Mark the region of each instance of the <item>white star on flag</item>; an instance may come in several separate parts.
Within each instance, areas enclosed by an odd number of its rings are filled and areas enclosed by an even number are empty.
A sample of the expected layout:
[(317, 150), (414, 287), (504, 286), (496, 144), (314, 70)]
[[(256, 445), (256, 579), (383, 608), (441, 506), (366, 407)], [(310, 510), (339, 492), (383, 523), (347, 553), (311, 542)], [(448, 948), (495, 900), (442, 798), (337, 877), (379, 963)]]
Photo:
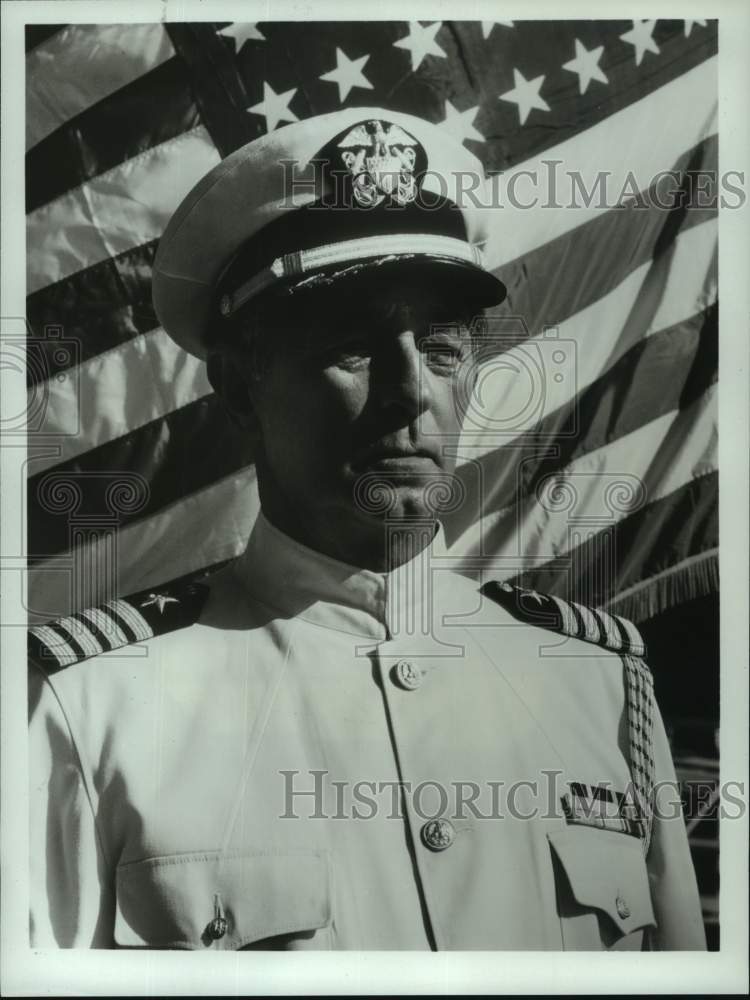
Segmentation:
[(706, 19), (684, 19), (684, 36), (687, 37), (691, 34), (692, 28), (694, 24), (704, 27), (706, 26)]
[(575, 58), (564, 64), (562, 68), (578, 74), (579, 80), (579, 90), (581, 95), (585, 93), (591, 80), (595, 79), (606, 84), (608, 79), (599, 66), (598, 63), (605, 46), (601, 45), (591, 50), (587, 50), (583, 44), (576, 38), (575, 43)]
[(550, 111), (549, 105), (538, 93), (546, 76), (542, 75), (532, 80), (526, 80), (520, 71), (513, 69), (515, 88), (499, 96), (499, 100), (509, 101), (517, 104), (521, 126), (524, 124), (530, 112), (534, 108), (546, 111)]
[(218, 34), (235, 40), (235, 51), (238, 53), (246, 41), (251, 40), (266, 41), (265, 37), (258, 28), (258, 23), (247, 23), (233, 23), (224, 28), (218, 30)]
[(409, 35), (393, 43), (394, 46), (409, 50), (411, 54), (412, 71), (416, 71), (427, 55), (433, 55), (445, 58), (447, 53), (434, 40), (443, 23), (439, 21), (425, 27), (418, 22), (409, 22)]
[(445, 118), (442, 124), (462, 141), (472, 139), (482, 143), (486, 138), (474, 127), (473, 122), (479, 110), (478, 105), (461, 112), (456, 109), (449, 100), (445, 100)]
[(277, 95), (268, 83), (264, 81), (263, 88), (263, 100), (257, 104), (249, 108), (248, 112), (266, 117), (266, 128), (267, 132), (273, 131), (280, 121), (295, 122), (299, 120), (297, 116), (287, 107), (297, 91), (297, 87)]
[(632, 29), (619, 37), (624, 41), (634, 46), (635, 50), (635, 61), (636, 65), (640, 64), (646, 51), (650, 51), (656, 54), (660, 54), (660, 50), (652, 36), (656, 21), (654, 20), (645, 20), (635, 21), (634, 19)]
[(497, 24), (508, 27), (513, 27), (513, 20), (509, 21), (481, 21), (482, 33), (485, 40), (488, 38), (494, 26)]
[(356, 59), (349, 59), (343, 50), (336, 47), (336, 58), (337, 64), (335, 69), (320, 76), (320, 80), (335, 82), (339, 89), (339, 101), (343, 103), (352, 88), (357, 87), (368, 89), (374, 89), (370, 81), (364, 76), (362, 69), (371, 56), (366, 55)]

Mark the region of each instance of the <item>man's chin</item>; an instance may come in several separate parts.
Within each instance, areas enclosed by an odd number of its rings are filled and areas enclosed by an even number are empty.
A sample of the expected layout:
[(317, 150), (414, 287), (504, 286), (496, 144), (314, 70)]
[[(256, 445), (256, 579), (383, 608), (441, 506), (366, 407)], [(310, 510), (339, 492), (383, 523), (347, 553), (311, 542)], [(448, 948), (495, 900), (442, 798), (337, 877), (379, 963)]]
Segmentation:
[(437, 468), (431, 459), (421, 459), (408, 462), (398, 459), (387, 467), (383, 464), (370, 468), (357, 477), (354, 487), (354, 502), (360, 512), (369, 518), (392, 519), (438, 519), (445, 511), (455, 509), (463, 494), (460, 483), (453, 474)]

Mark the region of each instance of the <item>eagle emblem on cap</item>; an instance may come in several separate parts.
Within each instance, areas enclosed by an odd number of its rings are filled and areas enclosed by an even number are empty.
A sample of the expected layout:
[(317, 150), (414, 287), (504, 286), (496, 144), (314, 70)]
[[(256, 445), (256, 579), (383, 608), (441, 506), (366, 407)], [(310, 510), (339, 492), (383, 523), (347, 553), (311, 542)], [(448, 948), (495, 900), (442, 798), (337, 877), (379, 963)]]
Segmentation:
[(352, 179), (352, 193), (354, 201), (360, 206), (368, 208), (377, 206), (390, 196), (398, 205), (405, 205), (415, 200), (417, 193), (415, 170), (418, 153), (425, 154), (419, 142), (402, 128), (394, 123), (380, 120), (369, 120), (356, 124), (337, 142), (337, 147), (342, 150), (341, 159)]

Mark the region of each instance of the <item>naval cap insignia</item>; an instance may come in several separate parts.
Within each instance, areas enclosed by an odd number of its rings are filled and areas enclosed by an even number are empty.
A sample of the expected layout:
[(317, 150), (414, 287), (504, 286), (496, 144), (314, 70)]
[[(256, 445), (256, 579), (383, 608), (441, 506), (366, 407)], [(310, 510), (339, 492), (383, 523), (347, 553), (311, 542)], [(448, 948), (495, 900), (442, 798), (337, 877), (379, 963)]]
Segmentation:
[(335, 142), (341, 162), (351, 178), (351, 193), (354, 202), (363, 208), (375, 207), (390, 197), (397, 205), (405, 205), (415, 201), (418, 191), (418, 176), (426, 168), (426, 154), (418, 140), (398, 125), (384, 120), (366, 120), (355, 125)]

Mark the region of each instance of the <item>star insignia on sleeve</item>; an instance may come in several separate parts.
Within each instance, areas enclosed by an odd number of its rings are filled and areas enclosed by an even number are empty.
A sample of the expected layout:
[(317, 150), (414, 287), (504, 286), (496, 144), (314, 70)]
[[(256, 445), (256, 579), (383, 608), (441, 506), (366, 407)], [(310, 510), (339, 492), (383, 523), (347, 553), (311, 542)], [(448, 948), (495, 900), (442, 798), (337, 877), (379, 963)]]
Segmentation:
[(152, 593), (147, 596), (147, 600), (143, 601), (140, 606), (141, 608), (156, 604), (160, 613), (164, 613), (164, 608), (167, 603), (179, 603), (178, 599), (167, 595)]
[(532, 589), (533, 590), (523, 590), (520, 596), (524, 598), (529, 598), (537, 601), (541, 605), (543, 605), (545, 601), (545, 597)]

